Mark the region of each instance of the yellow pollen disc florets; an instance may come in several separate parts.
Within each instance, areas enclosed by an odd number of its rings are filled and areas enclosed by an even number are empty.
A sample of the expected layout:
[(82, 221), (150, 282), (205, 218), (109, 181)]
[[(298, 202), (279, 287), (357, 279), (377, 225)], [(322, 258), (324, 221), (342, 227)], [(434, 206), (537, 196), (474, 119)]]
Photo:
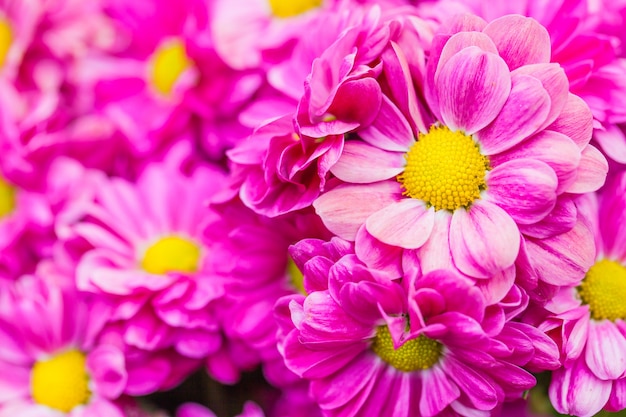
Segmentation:
[(151, 80), (154, 87), (158, 92), (164, 95), (170, 95), (176, 82), (184, 71), (191, 67), (192, 63), (188, 57), (182, 40), (176, 38), (163, 41), (153, 54), (151, 65)]
[(13, 42), (13, 32), (8, 22), (4, 18), (0, 17), (0, 67), (2, 67), (5, 62), (10, 49)]
[(288, 258), (287, 271), (291, 284), (299, 293), (307, 295), (307, 293), (304, 287), (304, 283), (303, 282), (304, 278), (303, 274), (291, 257)]
[(13, 186), (8, 183), (0, 176), (0, 218), (1, 218), (13, 212), (15, 208), (16, 204), (16, 190)]
[(393, 341), (387, 326), (380, 326), (377, 330), (376, 336), (371, 347), (374, 352), (384, 361), (398, 370), (406, 372), (410, 372), (429, 369), (437, 363), (441, 356), (442, 345), (438, 342), (422, 335), (405, 343), (397, 349), (394, 349)]
[(578, 288), (579, 295), (583, 303), (589, 305), (590, 312), (593, 319), (600, 320), (608, 319), (614, 321), (618, 319), (626, 319), (626, 267), (615, 261), (603, 259), (598, 261), (590, 268), (581, 284)]
[(161, 275), (170, 272), (192, 273), (197, 271), (201, 253), (200, 247), (195, 243), (189, 240), (175, 236), (169, 236), (160, 239), (146, 250), (141, 265), (144, 270), (152, 274), (156, 274)]
[(269, 0), (270, 7), (273, 15), (279, 18), (290, 18), (304, 13), (310, 10), (321, 6), (323, 0)]
[(55, 356), (50, 359), (36, 362), (32, 369), (31, 380), (32, 398), (37, 403), (67, 413), (77, 406), (86, 404), (90, 400), (91, 393), (88, 386), (89, 382), (89, 376), (86, 370), (86, 356), (78, 350), (69, 350)]
[(438, 210), (443, 209), (453, 211), (462, 207), (468, 208), (471, 203), (480, 198), (480, 192), (486, 189), (485, 174), (491, 168), (487, 156), (482, 155), (477, 144), (471, 137), (459, 131), (452, 132), (447, 126), (437, 126), (433, 125), (427, 134), (419, 134), (418, 139), (405, 155), (406, 165), (404, 172), (397, 177), (405, 190), (404, 195), (421, 200)]

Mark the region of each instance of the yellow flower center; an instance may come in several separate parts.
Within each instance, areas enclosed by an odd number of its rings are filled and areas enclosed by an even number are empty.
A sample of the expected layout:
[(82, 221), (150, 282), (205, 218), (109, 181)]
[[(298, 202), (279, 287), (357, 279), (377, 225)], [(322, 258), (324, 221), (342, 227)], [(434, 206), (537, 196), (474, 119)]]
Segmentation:
[(289, 255), (287, 267), (287, 272), (289, 276), (291, 285), (300, 293), (306, 295), (307, 293), (304, 287), (303, 281), (304, 277), (301, 271)]
[(480, 192), (486, 189), (485, 175), (487, 170), (491, 170), (488, 158), (481, 154), (478, 146), (471, 137), (459, 131), (452, 132), (447, 126), (437, 126), (433, 125), (427, 134), (420, 133), (418, 139), (405, 155), (406, 165), (404, 172), (397, 177), (404, 189), (404, 195), (427, 202), (428, 207), (432, 206), (437, 210), (443, 209), (453, 211), (461, 207), (468, 208), (472, 202), (480, 198)]
[(442, 345), (438, 342), (422, 335), (405, 343), (397, 349), (394, 348), (393, 341), (387, 326), (380, 326), (377, 330), (376, 336), (371, 347), (374, 352), (384, 361), (398, 370), (406, 372), (410, 372), (429, 369), (437, 363), (441, 356)]
[(0, 176), (0, 218), (4, 217), (12, 213), (16, 206), (16, 190), (13, 186), (8, 183)]
[(279, 18), (288, 18), (302, 14), (310, 10), (321, 6), (323, 0), (269, 0), (269, 2), (273, 15)]
[(197, 271), (201, 253), (200, 247), (192, 241), (175, 236), (168, 236), (159, 240), (147, 249), (141, 263), (142, 268), (148, 273), (161, 275), (170, 272), (192, 273)]
[(0, 17), (0, 67), (4, 65), (9, 51), (11, 46), (13, 42), (13, 33), (11, 28), (7, 20)]
[(156, 90), (163, 95), (170, 95), (175, 84), (183, 72), (193, 65), (186, 53), (185, 47), (181, 39), (176, 38), (166, 40), (161, 43), (153, 54), (151, 79), (153, 85)]
[(578, 288), (579, 295), (583, 303), (589, 305), (591, 317), (596, 320), (601, 320), (608, 319), (613, 321), (619, 319), (626, 319), (626, 268), (620, 263), (607, 259), (603, 259), (598, 261), (590, 268), (581, 284)]
[(74, 407), (85, 404), (89, 401), (91, 394), (88, 386), (89, 376), (86, 370), (86, 356), (78, 350), (69, 350), (55, 356), (48, 360), (36, 362), (32, 369), (31, 380), (32, 397), (35, 402), (66, 413), (70, 412)]

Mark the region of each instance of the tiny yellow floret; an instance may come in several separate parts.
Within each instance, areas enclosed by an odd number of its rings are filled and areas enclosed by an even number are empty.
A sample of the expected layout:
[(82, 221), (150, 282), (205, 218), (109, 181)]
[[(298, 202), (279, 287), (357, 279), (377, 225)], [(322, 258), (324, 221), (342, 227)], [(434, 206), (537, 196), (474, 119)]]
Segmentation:
[(4, 217), (12, 213), (16, 206), (16, 191), (15, 187), (8, 183), (0, 176), (0, 218)]
[(460, 131), (451, 131), (447, 126), (433, 125), (427, 134), (420, 133), (417, 140), (405, 155), (406, 165), (404, 172), (396, 177), (404, 189), (404, 195), (421, 200), (438, 210), (446, 210), (453, 211), (462, 207), (467, 209), (476, 200), (480, 198), (480, 192), (486, 189), (486, 182), (485, 178), (487, 171), (491, 169), (488, 157), (481, 154), (479, 147), (472, 137), (467, 135)]
[(279, 18), (288, 18), (296, 16), (318, 7), (322, 6), (322, 0), (269, 0), (270, 7), (273, 15)]
[(590, 268), (581, 284), (578, 288), (578, 293), (583, 303), (589, 305), (591, 317), (596, 320), (602, 320), (607, 319), (613, 321), (620, 319), (626, 319), (626, 267), (618, 262), (606, 259), (603, 259), (598, 261)]
[(380, 326), (377, 330), (376, 336), (371, 346), (372, 350), (384, 361), (398, 370), (406, 372), (410, 372), (429, 369), (435, 365), (439, 360), (441, 356), (442, 345), (438, 342), (422, 335), (405, 343), (397, 349), (394, 349), (393, 341), (387, 326)]
[(86, 369), (86, 355), (76, 349), (66, 351), (46, 360), (36, 362), (31, 371), (31, 379), (32, 399), (37, 403), (63, 412), (68, 413), (77, 406), (87, 404), (91, 396), (91, 392), (88, 387), (89, 381), (89, 376)]
[(181, 39), (175, 38), (166, 40), (160, 44), (152, 56), (151, 69), (151, 81), (155, 89), (161, 94), (166, 96), (170, 95), (176, 82), (184, 71), (191, 67), (192, 62), (188, 57), (186, 53), (185, 47)]
[(304, 281), (303, 283), (304, 277), (302, 271), (298, 267), (289, 255), (287, 266), (287, 272), (291, 285), (301, 294), (307, 295), (307, 293), (304, 287)]
[(171, 272), (193, 273), (197, 271), (201, 253), (200, 247), (195, 243), (187, 239), (176, 236), (167, 236), (159, 240), (148, 248), (145, 253), (141, 263), (142, 268), (147, 272), (153, 274), (162, 275)]
[(13, 41), (13, 32), (7, 20), (1, 17), (0, 18), (0, 67), (4, 66), (10, 49), (12, 45)]

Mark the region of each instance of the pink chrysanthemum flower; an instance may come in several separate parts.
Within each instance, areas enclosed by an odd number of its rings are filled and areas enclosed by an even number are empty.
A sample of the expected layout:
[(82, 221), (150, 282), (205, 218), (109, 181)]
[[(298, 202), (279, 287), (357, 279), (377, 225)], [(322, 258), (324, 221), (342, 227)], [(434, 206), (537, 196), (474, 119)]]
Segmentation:
[[(180, 369), (191, 370), (192, 366), (184, 365), (186, 359), (197, 362), (219, 349), (221, 337), (213, 305), (224, 293), (222, 282), (215, 278), (209, 264), (210, 252), (203, 239), (204, 224), (212, 216), (206, 207), (206, 202), (217, 190), (225, 175), (219, 170), (209, 166), (198, 167), (189, 177), (175, 169), (156, 164), (147, 167), (135, 184), (114, 177), (99, 188), (94, 201), (83, 210), (83, 218), (71, 225), (73, 235), (83, 238), (89, 245), (77, 261), (76, 276), (78, 288), (99, 295), (101, 300), (114, 304), (114, 312), (107, 329), (107, 336), (125, 348), (128, 361), (136, 365), (131, 368), (142, 375), (154, 373), (161, 374), (148, 378), (140, 378), (130, 374), (128, 392), (143, 394), (160, 388), (161, 382), (169, 387), (176, 382), (167, 376), (171, 373), (178, 375)], [(176, 358), (182, 358), (180, 366)]]
[(216, 54), (209, 31), (209, 4), (195, 0), (183, 2), (151, 0), (140, 5), (113, 1), (109, 2), (106, 11), (113, 21), (118, 32), (118, 44), (106, 53), (95, 53), (81, 63), (78, 80), (86, 85), (93, 86), (97, 110), (111, 119), (127, 139), (132, 149), (139, 154), (150, 152), (167, 142), (169, 138), (182, 130), (191, 123), (196, 124), (195, 129), (200, 132), (202, 145), (212, 158), (218, 159), (223, 156), (223, 151), (251, 132), (237, 122), (237, 113), (262, 83), (262, 75), (255, 71), (236, 72), (225, 64)]
[(80, 417), (95, 416), (124, 417), (124, 413), (114, 402), (123, 392), (127, 377), (122, 353), (114, 347), (95, 343), (95, 338), (109, 312), (99, 308), (77, 292), (46, 284), (41, 280), (24, 276), (10, 293), (3, 292), (0, 314), (0, 337), (2, 341), (0, 351), (0, 416)]
[(550, 316), (541, 326), (561, 344), (564, 366), (553, 372), (550, 388), (550, 398), (555, 408), (561, 413), (589, 417), (604, 409), (611, 411), (619, 411), (626, 408), (626, 311), (624, 300), (626, 296), (626, 230), (624, 226), (624, 216), (626, 212), (626, 173), (619, 173), (597, 198), (593, 193), (585, 197), (580, 204), (592, 223), (596, 239), (596, 261), (588, 270), (584, 278), (575, 286), (564, 287), (545, 307)]
[[(533, 19), (511, 14), (488, 24), (478, 17), (468, 16), (454, 18), (434, 39), (429, 62), (423, 74), (416, 73), (411, 51), (394, 48), (385, 61), (389, 77), (386, 81), (397, 91), (408, 92), (409, 96), (384, 96), (379, 114), (370, 127), (357, 131), (357, 140), (346, 142), (340, 158), (330, 171), (343, 183), (319, 197), (313, 205), (328, 228), (341, 237), (357, 241), (357, 253), (361, 240), (357, 234), (361, 226), (381, 244), (410, 251), (421, 250), (423, 259), (449, 259), (462, 273), (475, 278), (487, 278), (511, 268), (518, 257), (523, 236), (544, 239), (570, 230), (576, 219), (569, 194), (593, 191), (603, 184), (608, 167), (605, 158), (591, 144), (592, 115), (582, 100), (568, 92), (568, 82), (562, 68), (550, 62), (550, 41), (546, 30)], [(421, 91), (412, 85), (415, 78), (423, 79), (425, 100), (434, 117), (420, 113), (418, 105)], [(449, 252), (429, 241), (436, 239), (449, 247)]]
[[(305, 283), (310, 279), (309, 287), (324, 286), (308, 294), (285, 297), (276, 305), (277, 315), (282, 328), (279, 346), (289, 368), (311, 382), (310, 392), (326, 416), (394, 415), (399, 416), (474, 416), (496, 411), (506, 399), (518, 398), (535, 383), (534, 377), (520, 366), (527, 366), (534, 370), (555, 368), (558, 364), (556, 345), (542, 333), (528, 325), (510, 322), (505, 310), (497, 306), (487, 307), (480, 291), (468, 280), (451, 271), (437, 270), (422, 276), (415, 264), (400, 284), (368, 269), (351, 253), (333, 261), (345, 250), (341, 244), (336, 250), (309, 253), (309, 268), (305, 269)], [(323, 255), (331, 252), (330, 258)]]

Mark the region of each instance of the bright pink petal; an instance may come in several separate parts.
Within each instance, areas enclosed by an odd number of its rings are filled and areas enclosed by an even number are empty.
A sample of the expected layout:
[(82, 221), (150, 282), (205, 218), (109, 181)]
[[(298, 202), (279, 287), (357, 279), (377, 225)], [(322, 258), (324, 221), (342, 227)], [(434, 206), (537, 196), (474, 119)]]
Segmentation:
[(589, 368), (599, 379), (606, 380), (614, 380), (622, 376), (626, 369), (626, 340), (612, 321), (606, 320), (599, 321), (591, 320), (589, 327), (589, 332), (585, 357), (586, 362)]
[(608, 411), (617, 412), (626, 409), (626, 378), (621, 378), (621, 379), (614, 381), (611, 396), (607, 405), (606, 408)]
[(562, 286), (569, 285), (577, 285), (595, 261), (595, 247), (593, 234), (583, 222), (579, 221), (573, 229), (568, 232), (546, 239), (527, 239), (526, 248), (534, 270), (540, 280), (552, 285)]
[(511, 92), (502, 109), (493, 122), (483, 129), (479, 131), (475, 135), (480, 144), (482, 152), (486, 155), (493, 155), (509, 149), (536, 132), (545, 121), (551, 106), (550, 99), (540, 81), (527, 75), (514, 75), (511, 79), (512, 85)]
[(372, 214), (394, 203), (402, 198), (402, 192), (399, 182), (393, 180), (364, 185), (357, 185), (345, 184), (337, 187), (320, 196), (313, 204), (317, 213), (330, 231), (342, 238), (353, 241), (360, 226), (364, 224), (367, 218)]
[(454, 263), (460, 271), (471, 276), (482, 278), (487, 278), (495, 273), (511, 266), (517, 257), (520, 243), (520, 233), (514, 221), (504, 210), (493, 204), (483, 200), (476, 200), (468, 210), (458, 208), (453, 214), (450, 229), (450, 244)]
[(582, 98), (570, 93), (566, 104), (562, 111), (557, 118), (547, 129), (561, 133), (569, 137), (582, 149), (588, 144), (591, 139), (593, 128), (593, 117), (589, 107)]
[(110, 345), (100, 345), (89, 353), (87, 360), (87, 366), (92, 377), (95, 389), (98, 394), (110, 399), (115, 399), (119, 397), (125, 389), (127, 380), (127, 375), (124, 356), (120, 350)]
[(497, 393), (493, 386), (478, 373), (468, 366), (457, 360), (451, 355), (442, 362), (442, 366), (450, 378), (454, 380), (457, 385), (468, 398), (474, 407), (480, 410), (491, 410), (497, 405), (498, 401)]
[(519, 224), (530, 224), (540, 221), (554, 208), (556, 201), (556, 192), (558, 180), (553, 170), (546, 164), (539, 161), (527, 159), (516, 159), (505, 163), (498, 166), (487, 174), (487, 183), (489, 200), (501, 207)]
[(588, 145), (583, 149), (580, 164), (576, 173), (575, 181), (567, 188), (567, 192), (579, 194), (587, 193), (596, 191), (604, 185), (609, 168), (607, 160), (593, 145)]
[(422, 372), (422, 390), (419, 410), (421, 415), (427, 417), (432, 417), (437, 415), (451, 403), (457, 399), (461, 394), (457, 385), (450, 380), (440, 366), (435, 365), (433, 368)]
[(365, 143), (357, 141), (349, 141), (345, 143), (343, 151), (338, 161), (332, 166), (330, 171), (339, 179), (346, 182), (359, 184), (375, 182), (390, 179), (403, 172), (406, 164), (404, 153), (383, 150)]
[(452, 57), (457, 53), (468, 47), (473, 46), (477, 47), (486, 52), (497, 54), (498, 52), (496, 45), (493, 42), (490, 37), (483, 33), (474, 31), (456, 33), (449, 38), (442, 50), (437, 65), (437, 69), (435, 75), (435, 79), (439, 75), (437, 74), (449, 60)]
[(513, 71), (512, 75), (520, 74), (524, 74), (532, 76), (539, 80), (549, 95), (551, 100), (551, 109), (542, 128), (549, 125), (554, 122), (561, 113), (568, 100), (569, 92), (569, 83), (563, 69), (558, 64), (552, 63), (544, 64), (533, 64), (522, 66)]
[(359, 131), (359, 136), (366, 142), (383, 150), (401, 152), (406, 152), (414, 142), (414, 135), (405, 117), (396, 106), (392, 103), (390, 99), (383, 95), (380, 111), (371, 125)]
[(542, 131), (513, 148), (491, 158), (493, 166), (497, 166), (505, 161), (513, 159), (522, 158), (535, 159), (546, 163), (553, 169), (559, 180), (557, 191), (558, 195), (562, 192), (575, 181), (577, 169), (581, 158), (578, 146), (568, 137), (560, 133), (549, 131)]
[(367, 231), (373, 236), (386, 244), (401, 247), (407, 249), (415, 249), (420, 247), (427, 241), (434, 226), (434, 209), (426, 207), (425, 203), (420, 200), (409, 198), (405, 198), (374, 213), (367, 219), (366, 224)]
[(574, 363), (572, 367), (566, 368), (562, 368), (553, 372), (549, 392), (550, 399), (552, 404), (558, 412), (581, 417), (590, 417), (594, 415), (602, 409), (608, 401), (611, 391), (612, 381), (603, 381), (594, 376), (584, 363), (584, 361), (580, 360)]
[(510, 73), (504, 61), (497, 55), (485, 52), (477, 47), (468, 47), (453, 56), (441, 69), (435, 81), (438, 91), (441, 113), (444, 124), (453, 130), (461, 130), (468, 134), (473, 134), (493, 121), (501, 110), (509, 95), (511, 87)]
[(483, 32), (492, 38), (498, 49), (499, 55), (503, 58), (511, 71), (521, 66), (531, 64), (546, 63), (550, 62), (551, 54), (551, 44), (550, 37), (547, 30), (540, 24), (535, 19), (519, 15), (509, 15), (498, 18), (492, 21), (484, 28)]

